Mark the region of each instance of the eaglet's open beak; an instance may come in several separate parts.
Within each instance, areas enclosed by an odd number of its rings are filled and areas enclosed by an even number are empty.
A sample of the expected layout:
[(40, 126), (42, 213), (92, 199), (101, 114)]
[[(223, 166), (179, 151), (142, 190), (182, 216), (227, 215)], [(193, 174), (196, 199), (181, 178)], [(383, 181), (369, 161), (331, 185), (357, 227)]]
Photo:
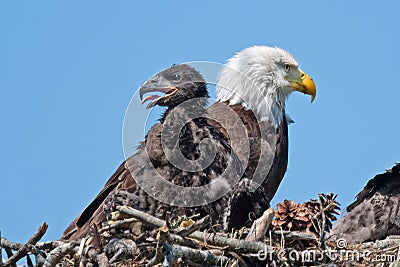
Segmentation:
[(316, 96), (316, 86), (312, 78), (301, 70), (299, 70), (300, 74), (300, 78), (294, 78), (290, 79), (290, 77), (288, 80), (290, 83), (289, 87), (293, 88), (295, 90), (311, 96), (311, 102), (313, 102)]
[[(153, 79), (146, 81), (141, 87), (139, 92), (141, 101), (141, 105), (148, 101), (152, 101), (146, 106), (146, 110), (147, 109), (151, 108), (158, 104), (161, 100), (166, 100), (178, 91), (179, 90), (175, 87), (167, 87), (163, 86), (161, 81), (158, 79), (154, 79), (153, 77)], [(160, 92), (166, 94), (161, 96), (157, 95), (149, 95), (143, 98), (143, 97), (146, 93), (150, 93), (152, 92)]]

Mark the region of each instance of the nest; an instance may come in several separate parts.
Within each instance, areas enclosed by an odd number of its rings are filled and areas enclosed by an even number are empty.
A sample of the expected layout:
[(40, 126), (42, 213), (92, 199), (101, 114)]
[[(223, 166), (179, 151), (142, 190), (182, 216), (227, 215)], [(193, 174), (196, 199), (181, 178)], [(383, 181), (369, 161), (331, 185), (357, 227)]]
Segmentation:
[[(251, 228), (243, 228), (230, 233), (219, 232), (212, 226), (204, 230), (203, 226), (208, 224), (209, 220), (207, 216), (203, 218), (188, 218), (184, 217), (172, 218), (168, 215), (162, 219), (150, 215), (121, 203), (106, 207), (110, 213), (102, 228), (92, 227), (87, 237), (77, 242), (64, 242), (60, 241), (38, 242), (47, 230), (47, 224), (43, 224), (26, 244), (15, 243), (1, 237), (1, 246), (9, 257), (0, 266), (16, 266), (16, 262), (25, 257), (27, 266), (200, 266), (313, 266), (317, 265), (334, 266), (376, 266), (376, 260), (384, 254), (386, 260), (396, 260), (399, 244), (396, 239), (349, 246), (342, 240), (332, 241), (327, 237), (340, 208), (334, 194), (319, 194), (317, 198), (301, 204), (288, 199), (278, 204), (276, 209), (270, 208), (259, 218), (254, 221)], [(392, 261), (386, 261), (388, 267)]]

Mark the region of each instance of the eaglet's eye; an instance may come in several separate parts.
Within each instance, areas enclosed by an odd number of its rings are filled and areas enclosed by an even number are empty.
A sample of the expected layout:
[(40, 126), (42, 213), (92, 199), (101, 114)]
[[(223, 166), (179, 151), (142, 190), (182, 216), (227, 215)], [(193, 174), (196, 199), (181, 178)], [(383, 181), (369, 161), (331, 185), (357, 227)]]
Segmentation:
[(175, 74), (172, 76), (172, 80), (176, 82), (179, 82), (181, 80), (181, 76), (179, 74)]
[(284, 67), (285, 71), (288, 72), (291, 70), (291, 66), (289, 64), (285, 64)]

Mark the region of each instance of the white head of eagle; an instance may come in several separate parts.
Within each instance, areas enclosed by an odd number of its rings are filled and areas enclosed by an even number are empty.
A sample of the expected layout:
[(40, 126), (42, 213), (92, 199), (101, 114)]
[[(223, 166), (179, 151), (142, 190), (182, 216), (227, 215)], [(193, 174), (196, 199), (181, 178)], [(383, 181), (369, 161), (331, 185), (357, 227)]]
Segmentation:
[(217, 97), (219, 101), (229, 102), (229, 105), (241, 104), (246, 108), (252, 110), (257, 115), (259, 120), (270, 120), (276, 128), (282, 121), (285, 110), (285, 102), (288, 97), (293, 91), (297, 91), (311, 95), (312, 101), (314, 100), (316, 93), (316, 87), (312, 79), (300, 69), (297, 62), (292, 55), (283, 49), (265, 46), (255, 46), (244, 49), (229, 59), (219, 75), (217, 87)]

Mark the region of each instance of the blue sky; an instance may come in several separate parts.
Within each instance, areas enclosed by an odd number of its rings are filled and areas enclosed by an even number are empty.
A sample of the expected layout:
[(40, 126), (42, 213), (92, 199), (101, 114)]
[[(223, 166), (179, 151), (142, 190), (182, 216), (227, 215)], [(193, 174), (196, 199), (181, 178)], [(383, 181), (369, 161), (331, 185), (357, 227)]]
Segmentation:
[[(1, 148), (0, 173), (0, 228), (3, 236), (15, 241), (25, 242), (44, 220), (50, 225), (44, 240), (59, 238), (65, 228), (95, 196), (109, 177), (124, 159), (122, 145), (122, 127), (125, 111), (132, 96), (143, 81), (158, 71), (175, 63), (201, 60), (223, 62), (241, 49), (254, 45), (279, 46), (291, 52), (304, 70), (315, 79), (318, 91), (316, 100), (311, 105), (307, 96), (293, 93), (287, 105), (288, 112), (297, 123), (290, 126), (290, 159), (288, 171), (273, 203), (287, 198), (302, 202), (316, 196), (318, 192), (336, 192), (343, 207), (349, 204), (370, 178), (392, 166), (395, 161), (400, 161), (399, 86), (398, 78), (400, 37), (397, 15), (400, 5), (397, 1), (322, 1), (318, 0), (237, 2), (233, 1), (0, 1), (0, 112), (1, 120), (0, 143)], [(131, 138), (140, 141), (144, 135), (141, 130)], [(145, 119), (138, 110), (138, 123)]]

